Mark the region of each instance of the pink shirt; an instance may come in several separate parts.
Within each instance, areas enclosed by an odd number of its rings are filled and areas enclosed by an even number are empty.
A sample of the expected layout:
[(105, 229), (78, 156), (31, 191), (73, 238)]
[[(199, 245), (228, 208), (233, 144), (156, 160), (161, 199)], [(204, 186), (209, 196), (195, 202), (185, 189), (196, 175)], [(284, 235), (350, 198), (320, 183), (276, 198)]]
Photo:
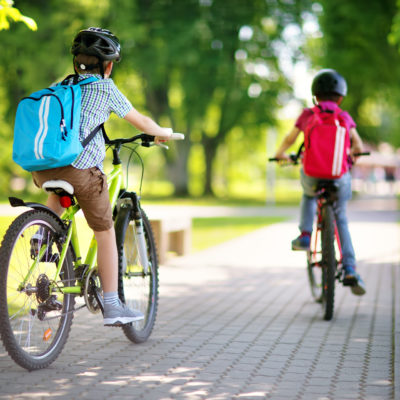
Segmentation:
[[(304, 132), (309, 120), (313, 113), (310, 108), (305, 108), (300, 115), (296, 121), (295, 125), (299, 130)], [(348, 112), (343, 111), (339, 114), (343, 117), (344, 122), (347, 126), (348, 130), (356, 127), (356, 124)], [(319, 104), (323, 110), (329, 110), (334, 111), (340, 109), (336, 102), (330, 101), (321, 101)]]

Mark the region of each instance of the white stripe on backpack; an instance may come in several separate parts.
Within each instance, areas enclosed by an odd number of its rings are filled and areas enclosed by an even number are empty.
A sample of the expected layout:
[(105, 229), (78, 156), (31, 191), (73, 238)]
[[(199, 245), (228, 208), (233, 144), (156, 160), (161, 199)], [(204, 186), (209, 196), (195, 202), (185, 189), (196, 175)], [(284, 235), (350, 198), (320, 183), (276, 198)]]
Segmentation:
[(332, 176), (340, 176), (341, 174), (342, 165), (344, 154), (344, 150), (346, 131), (344, 127), (339, 124), (338, 120), (335, 121), (337, 128), (335, 142), (334, 154), (332, 168)]
[(39, 119), (40, 123), (39, 128), (35, 136), (34, 149), (36, 159), (44, 159), (43, 152), (43, 144), (48, 132), (48, 119), (50, 103), (50, 96), (46, 96), (42, 99), (41, 103), (38, 114), (39, 114)]

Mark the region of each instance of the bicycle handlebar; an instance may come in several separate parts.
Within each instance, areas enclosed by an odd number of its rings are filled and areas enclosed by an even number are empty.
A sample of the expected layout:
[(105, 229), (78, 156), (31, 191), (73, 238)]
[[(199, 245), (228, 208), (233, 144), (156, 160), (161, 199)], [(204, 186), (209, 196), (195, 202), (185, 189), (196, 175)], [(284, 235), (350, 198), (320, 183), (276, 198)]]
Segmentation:
[[(293, 164), (297, 164), (301, 154), (301, 152), (300, 150), (297, 154), (293, 153), (289, 154), (289, 156), (290, 160), (283, 159), (277, 158), (268, 158), (268, 161), (271, 162), (288, 161), (288, 162)], [(371, 154), (370, 152), (359, 152), (361, 153), (357, 153), (353, 154), (354, 157), (365, 156), (367, 156)]]
[[(290, 155), (289, 153), (290, 162), (294, 163), (295, 164), (297, 163), (298, 159), (299, 158), (297, 154), (291, 153)], [(268, 160), (269, 162), (273, 162), (286, 161), (285, 159), (277, 158), (269, 158)]]
[[(124, 144), (140, 141), (140, 145), (144, 147), (149, 147), (155, 144), (155, 136), (144, 133), (139, 134), (134, 136), (130, 138), (123, 138), (111, 139), (106, 143), (109, 145), (118, 147)], [(184, 140), (185, 135), (181, 133), (174, 133), (170, 136), (165, 138), (165, 140)], [(168, 147), (159, 143), (163, 147)]]

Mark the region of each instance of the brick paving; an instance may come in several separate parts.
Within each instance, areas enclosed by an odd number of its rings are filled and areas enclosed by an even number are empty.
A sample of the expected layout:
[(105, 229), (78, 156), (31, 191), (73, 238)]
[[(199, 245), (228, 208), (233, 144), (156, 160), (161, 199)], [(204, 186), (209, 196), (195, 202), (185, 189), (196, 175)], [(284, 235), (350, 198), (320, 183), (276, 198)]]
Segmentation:
[[(348, 288), (337, 286), (334, 318), (331, 322), (323, 321), (320, 305), (313, 302), (308, 286), (304, 253), (289, 251), (290, 240), (296, 233), (296, 219), (290, 210), (290, 219), (286, 222), (267, 227), (198, 253), (172, 259), (160, 268), (160, 302), (156, 325), (152, 335), (146, 343), (140, 345), (130, 344), (119, 328), (103, 328), (100, 318), (84, 309), (76, 313), (69, 340), (60, 357), (46, 370), (28, 372), (15, 365), (0, 346), (0, 399), (138, 399), (151, 400), (187, 399), (191, 400), (244, 399), (345, 400), (400, 399), (400, 234), (399, 215), (395, 202), (382, 199), (355, 200), (350, 207), (350, 225), (359, 262), (359, 270), (367, 285), (367, 295), (360, 297), (353, 296)], [(284, 208), (274, 212), (285, 214)]]

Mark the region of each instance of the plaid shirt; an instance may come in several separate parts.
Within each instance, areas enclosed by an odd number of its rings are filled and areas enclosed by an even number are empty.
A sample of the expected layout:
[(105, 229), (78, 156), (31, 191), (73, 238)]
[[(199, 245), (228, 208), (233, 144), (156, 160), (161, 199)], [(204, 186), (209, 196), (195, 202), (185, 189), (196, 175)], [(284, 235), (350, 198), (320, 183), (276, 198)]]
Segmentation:
[[(79, 80), (94, 76), (100, 79), (95, 82), (81, 86), (81, 91), (82, 95), (81, 100), (80, 129), (80, 140), (82, 141), (98, 126), (107, 121), (112, 111), (121, 118), (124, 118), (128, 112), (132, 109), (132, 105), (129, 101), (118, 89), (111, 78), (106, 79), (102, 79), (100, 75), (94, 74), (85, 74), (79, 76)], [(105, 157), (105, 142), (100, 130), (71, 165), (78, 169), (85, 169), (93, 167), (97, 167), (103, 172), (103, 161)]]

